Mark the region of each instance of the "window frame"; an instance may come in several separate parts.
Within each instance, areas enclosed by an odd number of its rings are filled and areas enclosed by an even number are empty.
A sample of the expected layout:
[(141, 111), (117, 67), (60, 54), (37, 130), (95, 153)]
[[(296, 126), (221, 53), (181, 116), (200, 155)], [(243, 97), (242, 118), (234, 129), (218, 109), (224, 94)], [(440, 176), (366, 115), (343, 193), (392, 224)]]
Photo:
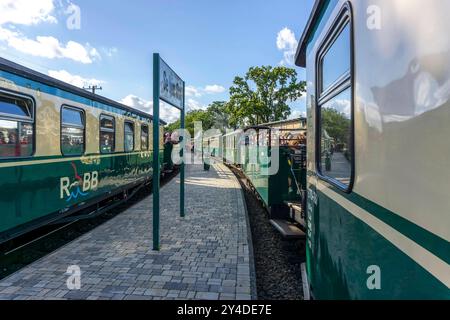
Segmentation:
[[(99, 117), (99, 153), (102, 154), (112, 154), (116, 153), (116, 131), (117, 127), (116, 122), (116, 118), (113, 116), (102, 113)], [(114, 144), (111, 152), (102, 152), (101, 136), (102, 132), (112, 132), (114, 136)], [(108, 118), (112, 120), (113, 122), (113, 127), (112, 131), (111, 129), (102, 128), (101, 122), (103, 118)]]
[[(84, 109), (65, 104), (62, 104), (60, 110), (60, 151), (62, 156), (67, 157), (75, 157), (84, 156), (86, 152), (87, 141), (86, 140), (86, 129), (87, 125), (86, 120), (86, 114)], [(63, 111), (64, 109), (68, 109), (73, 110), (79, 112), (81, 112), (82, 116), (83, 126), (83, 152), (80, 154), (65, 154), (63, 151), (63, 139), (62, 131), (63, 127), (67, 127), (68, 126), (63, 123)], [(72, 126), (74, 127), (81, 128), (77, 126), (76, 126)]]
[[(355, 178), (355, 117), (354, 104), (355, 98), (354, 53), (354, 25), (352, 7), (350, 1), (343, 4), (339, 13), (331, 25), (326, 34), (317, 51), (316, 60), (316, 79), (315, 83), (316, 89), (315, 109), (316, 113), (316, 117), (315, 124), (316, 128), (315, 133), (316, 137), (315, 142), (315, 149), (316, 157), (315, 161), (316, 173), (320, 180), (324, 181), (345, 193), (350, 194), (353, 190)], [(350, 138), (349, 145), (351, 152), (351, 167), (350, 180), (348, 185), (337, 180), (322, 173), (322, 159), (321, 152), (322, 146), (321, 135), (321, 107), (348, 89), (350, 90), (350, 104), (351, 108), (350, 131)], [(323, 90), (323, 81), (322, 76), (323, 68), (323, 59), (329, 50), (347, 26), (349, 27), (350, 39), (350, 48), (349, 52), (350, 64), (350, 70), (337, 79), (325, 90)]]
[(4, 157), (0, 157), (0, 161), (5, 160), (9, 160), (26, 159), (34, 157), (36, 153), (36, 102), (33, 96), (1, 88), (0, 89), (0, 93), (21, 99), (28, 99), (31, 103), (31, 113), (32, 113), (31, 117), (15, 116), (7, 115), (9, 114), (0, 113), (0, 120), (22, 122), (32, 124), (33, 128), (32, 151), (30, 155), (24, 156)]
[[(135, 151), (136, 147), (136, 129), (135, 131), (136, 126), (134, 122), (127, 120), (125, 120), (124, 123), (124, 153), (131, 153)], [(133, 129), (133, 147), (131, 150), (127, 151), (126, 148), (126, 125), (127, 123), (132, 125)]]
[[(144, 123), (140, 125), (141, 129), (141, 135), (140, 133), (141, 142), (140, 140), (141, 146), (141, 151), (149, 151), (150, 147), (150, 138), (149, 125), (148, 125)], [(145, 126), (147, 129), (147, 146), (145, 150), (142, 145), (143, 129)]]

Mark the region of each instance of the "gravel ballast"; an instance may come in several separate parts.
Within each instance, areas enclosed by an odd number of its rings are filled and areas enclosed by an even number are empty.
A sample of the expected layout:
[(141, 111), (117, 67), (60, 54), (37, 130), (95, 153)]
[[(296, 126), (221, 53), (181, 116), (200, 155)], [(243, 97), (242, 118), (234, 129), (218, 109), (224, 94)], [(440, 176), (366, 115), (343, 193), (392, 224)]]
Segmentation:
[(256, 282), (258, 299), (263, 300), (303, 300), (303, 295), (301, 269), (301, 265), (305, 260), (305, 240), (284, 240), (281, 236), (270, 223), (268, 213), (250, 188), (248, 187), (246, 179), (242, 172), (235, 168), (231, 168), (233, 172), (237, 177), (243, 189), (247, 206), (252, 236), (256, 277)]

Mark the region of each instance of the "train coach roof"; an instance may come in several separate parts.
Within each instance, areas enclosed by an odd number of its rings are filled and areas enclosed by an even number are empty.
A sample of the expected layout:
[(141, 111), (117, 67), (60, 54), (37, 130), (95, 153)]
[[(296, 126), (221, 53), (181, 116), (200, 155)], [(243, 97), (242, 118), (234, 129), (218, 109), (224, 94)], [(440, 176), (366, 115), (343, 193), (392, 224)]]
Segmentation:
[[(51, 77), (20, 65), (6, 59), (0, 57), (0, 70), (2, 70), (43, 84), (54, 87), (91, 100), (132, 112), (140, 116), (149, 118), (153, 121), (153, 116), (139, 110), (130, 107), (113, 100), (107, 98), (90, 92)], [(168, 123), (160, 119), (160, 124), (165, 125)]]
[(295, 62), (297, 66), (302, 67), (306, 67), (306, 54), (307, 46), (309, 39), (311, 35), (314, 30), (314, 28), (320, 17), (320, 12), (324, 7), (328, 0), (316, 0), (313, 9), (299, 43), (296, 54), (295, 58)]
[(276, 125), (286, 124), (300, 122), (308, 120), (304, 117), (300, 117), (298, 118), (288, 120), (284, 120), (278, 121), (262, 124), (259, 126), (268, 126), (270, 127)]

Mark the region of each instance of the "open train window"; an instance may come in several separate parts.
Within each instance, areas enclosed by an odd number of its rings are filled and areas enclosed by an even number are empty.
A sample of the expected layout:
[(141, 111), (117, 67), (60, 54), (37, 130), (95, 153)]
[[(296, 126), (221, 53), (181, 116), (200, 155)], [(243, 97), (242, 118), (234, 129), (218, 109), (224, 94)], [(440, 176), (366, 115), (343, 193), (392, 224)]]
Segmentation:
[(8, 158), (29, 157), (33, 155), (34, 149), (34, 102), (29, 98), (0, 91), (0, 158)]
[(104, 154), (113, 153), (115, 150), (115, 118), (111, 116), (101, 115), (100, 118), (100, 152)]
[(134, 124), (131, 122), (126, 121), (124, 125), (124, 148), (125, 152), (130, 152), (134, 150), (135, 139), (134, 134)]
[(84, 111), (80, 109), (72, 107), (67, 106), (63, 106), (61, 110), (61, 150), (63, 155), (68, 156), (76, 156), (83, 155), (85, 151), (85, 120)]
[(147, 125), (142, 125), (141, 128), (141, 150), (148, 150), (149, 148), (149, 129)]
[(353, 80), (352, 71), (353, 51), (351, 5), (346, 3), (327, 35), (318, 52), (317, 67), (317, 95), (318, 99), (317, 108), (317, 159), (318, 174), (323, 179), (336, 186), (345, 192), (350, 192), (352, 187), (354, 175), (354, 142), (353, 95)]
[(260, 129), (258, 135), (259, 135), (258, 140), (258, 146), (261, 147), (270, 147), (270, 129)]

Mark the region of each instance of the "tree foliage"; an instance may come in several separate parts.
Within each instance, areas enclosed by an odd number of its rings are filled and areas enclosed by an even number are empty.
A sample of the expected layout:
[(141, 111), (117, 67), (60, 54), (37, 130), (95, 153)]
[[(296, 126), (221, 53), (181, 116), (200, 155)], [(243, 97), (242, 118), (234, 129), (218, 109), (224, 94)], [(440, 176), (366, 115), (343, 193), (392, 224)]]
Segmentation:
[[(185, 121), (185, 126), (189, 131), (192, 137), (194, 136), (194, 126), (196, 121), (201, 122), (205, 131), (213, 128), (216, 129), (224, 130), (229, 127), (228, 120), (229, 116), (226, 112), (226, 102), (219, 101), (215, 101), (205, 110), (194, 110), (190, 111), (186, 114)], [(181, 121), (177, 119), (177, 121), (165, 127), (167, 131), (172, 132), (177, 129), (179, 129), (181, 125)]]
[[(185, 117), (185, 128), (190, 132), (191, 136), (194, 134), (194, 125), (195, 121), (199, 121), (203, 122), (203, 125), (210, 126), (211, 122), (206, 111), (202, 110), (194, 110), (188, 112)], [(177, 121), (167, 126), (166, 129), (167, 131), (172, 132), (178, 129), (180, 129), (181, 125), (181, 121), (177, 119)]]
[(208, 108), (207, 111), (212, 119), (213, 123), (211, 127), (206, 129), (214, 128), (212, 129), (215, 129), (224, 130), (228, 128), (230, 128), (230, 115), (228, 111), (228, 107), (227, 102), (221, 101), (215, 101), (217, 102), (213, 102)]
[(282, 66), (275, 67), (267, 66), (250, 68), (245, 77), (236, 77), (230, 90), (230, 102), (228, 103), (227, 110), (230, 115), (230, 124), (235, 127), (241, 125), (257, 125), (257, 124), (283, 120), (287, 119), (291, 112), (288, 102), (293, 102), (300, 98), (305, 91), (306, 85), (304, 81), (298, 81), (296, 70)]
[(349, 140), (350, 126), (351, 124), (349, 119), (342, 113), (333, 108), (325, 108), (321, 110), (322, 128), (326, 130), (330, 136), (334, 138), (337, 143), (342, 143), (347, 144)]
[[(250, 125), (254, 125), (287, 119), (291, 112), (288, 102), (293, 102), (300, 98), (305, 91), (306, 85), (304, 81), (297, 81), (297, 72), (293, 69), (281, 66), (275, 67), (269, 66), (251, 67), (244, 77), (236, 77), (230, 90), (230, 102), (218, 101), (213, 102), (206, 110), (194, 110), (187, 113), (186, 118), (186, 127), (193, 136), (195, 120), (203, 122), (203, 130), (218, 129), (224, 131), (229, 128), (235, 129), (241, 126)], [(180, 128), (180, 121), (178, 121), (165, 127), (169, 132)]]

